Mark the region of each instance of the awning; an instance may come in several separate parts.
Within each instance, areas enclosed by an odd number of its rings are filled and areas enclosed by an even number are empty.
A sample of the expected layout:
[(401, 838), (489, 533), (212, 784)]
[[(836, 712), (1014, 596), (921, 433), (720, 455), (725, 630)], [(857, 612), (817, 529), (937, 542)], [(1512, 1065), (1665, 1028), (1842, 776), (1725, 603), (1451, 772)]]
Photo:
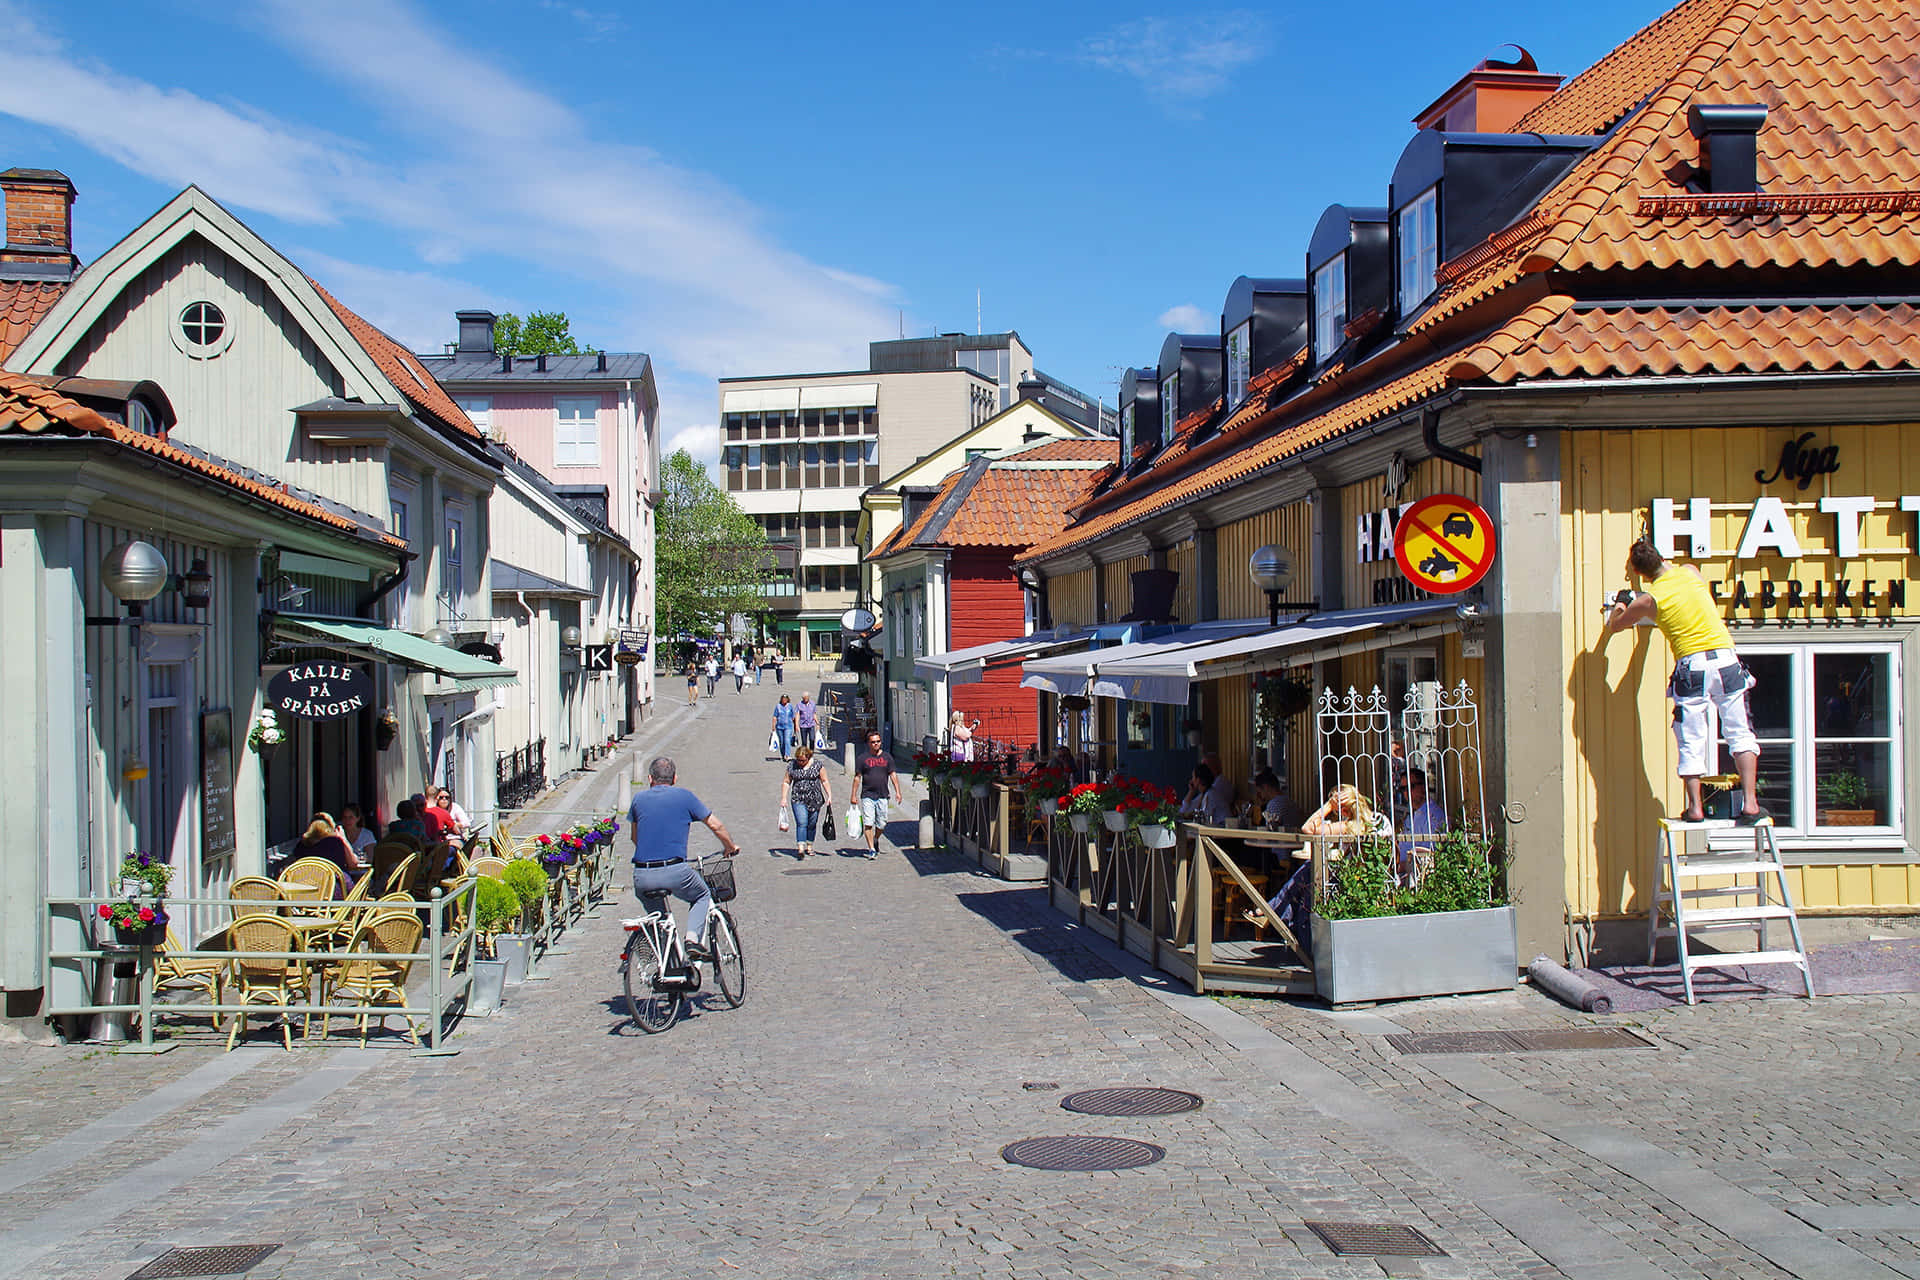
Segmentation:
[(1200, 644), (1232, 639), (1266, 627), (1265, 620), (1246, 619), (1201, 623), (1190, 626), (1164, 629), (1159, 635), (1137, 641), (1072, 653), (1032, 659), (1023, 664), (1022, 686), (1065, 695), (1082, 695), (1116, 697), (1127, 696), (1110, 688), (1100, 689), (1095, 680), (1096, 670), (1104, 670), (1109, 663), (1131, 657), (1145, 657)]
[(978, 682), (984, 677), (986, 668), (1016, 659), (1053, 651), (1092, 639), (1091, 632), (1071, 629), (1063, 634), (1050, 631), (916, 658), (913, 673), (922, 678), (958, 684)]
[(485, 659), (436, 644), (405, 632), (371, 623), (353, 623), (280, 614), (274, 618), (274, 633), (295, 644), (320, 643), (326, 647), (449, 677), (469, 683), (472, 689), (517, 683), (517, 672)]
[[(1446, 598), (1308, 615), (1274, 630), (1261, 623), (1239, 637), (1153, 653), (1124, 654), (1116, 650), (1096, 653), (1099, 695), (1165, 704), (1186, 705), (1192, 684), (1265, 670), (1283, 657), (1293, 661), (1318, 661), (1443, 634), (1459, 627), (1459, 601)], [(1416, 623), (1410, 633), (1402, 629)]]

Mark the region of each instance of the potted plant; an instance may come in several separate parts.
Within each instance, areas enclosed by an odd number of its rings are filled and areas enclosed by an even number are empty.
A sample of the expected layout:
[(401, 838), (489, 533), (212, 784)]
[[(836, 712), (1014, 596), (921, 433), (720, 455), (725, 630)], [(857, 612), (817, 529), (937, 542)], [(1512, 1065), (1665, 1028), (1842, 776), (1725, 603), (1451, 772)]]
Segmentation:
[(1062, 797), (1070, 791), (1072, 786), (1071, 777), (1067, 770), (1058, 766), (1041, 766), (1028, 775), (1028, 788), (1029, 800), (1042, 821), (1051, 819), (1058, 808)]
[(1402, 884), (1396, 877), (1398, 854), (1394, 837), (1365, 837), (1329, 867), (1327, 891), (1310, 913), (1311, 947), (1316, 990), (1332, 1004), (1510, 989), (1518, 972), (1513, 910), (1508, 902), (1503, 873), (1507, 859), (1495, 843), (1477, 831), (1454, 828), (1432, 837), (1432, 848), (1421, 855), (1428, 868), (1416, 884)]
[(1283, 722), (1306, 711), (1311, 704), (1311, 692), (1305, 684), (1278, 674), (1260, 676), (1255, 686), (1255, 727), (1261, 738), (1270, 738)]
[(1179, 802), (1178, 794), (1173, 789), (1140, 780), (1135, 785), (1133, 791), (1121, 801), (1120, 808), (1142, 845), (1148, 848), (1166, 848), (1174, 845)]
[(264, 708), (250, 725), (247, 737), (247, 745), (264, 759), (269, 759), (284, 740), (284, 734), (279, 725), (277, 714), (272, 708)]
[[(100, 906), (97, 913), (113, 931), (112, 947), (163, 946), (168, 917), (162, 907), (134, 901), (124, 901)], [(103, 950), (109, 945), (103, 941)]]
[(497, 953), (496, 939), (520, 917), (520, 899), (502, 880), (481, 876), (476, 887), (474, 924), (484, 958), (474, 960), (469, 1006), (474, 1013), (490, 1013), (501, 1005), (506, 979), (507, 964)]
[(1066, 795), (1056, 816), (1056, 821), (1063, 818), (1075, 833), (1085, 835), (1090, 829), (1094, 818), (1104, 808), (1107, 789), (1105, 784), (1090, 782), (1076, 785)]
[(530, 968), (538, 921), (538, 910), (547, 895), (548, 876), (533, 859), (522, 858), (509, 862), (500, 879), (515, 896), (518, 908), (509, 927), (511, 932), (502, 931), (494, 941), (495, 955), (506, 963), (505, 982), (515, 984), (524, 981)]
[(163, 898), (170, 883), (172, 867), (142, 850), (125, 856), (119, 870), (120, 894), (129, 899), (147, 898), (158, 899)]
[(1134, 779), (1116, 775), (1105, 788), (1101, 809), (1102, 823), (1109, 832), (1117, 833), (1127, 830), (1130, 825), (1124, 802), (1137, 793), (1140, 784)]
[(976, 760), (972, 761), (955, 762), (953, 768), (972, 797), (977, 799), (986, 797), (996, 772), (991, 761)]
[(378, 752), (389, 749), (398, 736), (399, 723), (397, 716), (390, 708), (382, 711), (376, 719), (374, 727), (374, 744)]
[(1818, 782), (1817, 791), (1824, 806), (1819, 815), (1819, 824), (1825, 826), (1873, 826), (1879, 824), (1879, 811), (1871, 805), (1875, 792), (1866, 779), (1856, 773), (1844, 770), (1824, 777)]

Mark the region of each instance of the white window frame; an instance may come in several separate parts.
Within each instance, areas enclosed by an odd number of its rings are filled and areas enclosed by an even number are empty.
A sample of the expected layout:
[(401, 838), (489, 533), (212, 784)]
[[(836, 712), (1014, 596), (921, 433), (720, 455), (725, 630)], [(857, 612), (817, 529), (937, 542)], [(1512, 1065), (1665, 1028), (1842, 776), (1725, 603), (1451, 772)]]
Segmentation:
[(479, 396), (456, 397), (456, 404), (465, 413), (476, 429), (483, 436), (491, 436), (491, 397)]
[(443, 509), (441, 589), (456, 606), (463, 604), (465, 597), (465, 505), (448, 502)]
[(595, 467), (600, 463), (598, 415), (601, 407), (600, 396), (583, 397), (556, 397), (554, 403), (555, 411), (554, 466)]
[(1227, 337), (1225, 356), (1227, 392), (1226, 405), (1229, 410), (1241, 404), (1246, 398), (1251, 376), (1251, 317), (1230, 332)]
[[(1795, 751), (1791, 804), (1777, 803), (1773, 807), (1778, 836), (1805, 849), (1882, 848), (1905, 843), (1904, 666), (1905, 645), (1900, 639), (1859, 640), (1822, 637), (1802, 641), (1752, 642), (1740, 637), (1738, 651), (1742, 658), (1788, 655), (1793, 683), (1789, 739)], [(1849, 827), (1820, 825), (1815, 761), (1817, 709), (1813, 704), (1813, 662), (1816, 654), (1871, 653), (1887, 656), (1888, 686), (1888, 776), (1886, 821), (1877, 826)], [(1714, 839), (1715, 846), (1750, 847), (1751, 837), (1740, 833)], [(1715, 722), (1716, 763), (1725, 757), (1725, 747)], [(1808, 826), (1788, 826), (1792, 813), (1814, 819)], [(1763, 761), (1769, 744), (1784, 741), (1777, 738), (1760, 738)], [(1764, 806), (1770, 797), (1763, 791), (1759, 798)]]
[(1159, 438), (1162, 444), (1170, 442), (1177, 428), (1179, 419), (1178, 410), (1178, 388), (1179, 372), (1177, 369), (1160, 381), (1160, 395), (1162, 426)]
[(1428, 189), (1400, 210), (1396, 220), (1399, 272), (1399, 311), (1402, 318), (1413, 315), (1434, 291), (1437, 266), (1437, 185)]
[(1135, 401), (1129, 401), (1122, 407), (1120, 419), (1121, 460), (1123, 465), (1130, 461), (1135, 442)]
[(1345, 254), (1343, 250), (1313, 273), (1313, 357), (1316, 362), (1326, 361), (1344, 342), (1344, 327), (1347, 321), (1347, 290)]

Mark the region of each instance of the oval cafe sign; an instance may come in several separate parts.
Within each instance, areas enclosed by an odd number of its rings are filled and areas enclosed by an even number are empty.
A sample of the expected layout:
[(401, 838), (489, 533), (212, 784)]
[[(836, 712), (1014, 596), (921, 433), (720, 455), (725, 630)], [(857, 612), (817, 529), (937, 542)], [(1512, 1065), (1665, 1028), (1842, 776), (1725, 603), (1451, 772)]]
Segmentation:
[(267, 690), (267, 702), (277, 712), (313, 720), (329, 720), (343, 718), (371, 705), (373, 694), (373, 682), (369, 674), (356, 667), (333, 661), (315, 661), (296, 664), (281, 671), (270, 679)]
[(1489, 515), (1473, 501), (1457, 495), (1441, 494), (1422, 499), (1408, 508), (1397, 523), (1394, 534), (1394, 554), (1403, 575), (1417, 587), (1438, 595), (1463, 592), (1481, 581), (1491, 567), (1495, 553), (1495, 536)]

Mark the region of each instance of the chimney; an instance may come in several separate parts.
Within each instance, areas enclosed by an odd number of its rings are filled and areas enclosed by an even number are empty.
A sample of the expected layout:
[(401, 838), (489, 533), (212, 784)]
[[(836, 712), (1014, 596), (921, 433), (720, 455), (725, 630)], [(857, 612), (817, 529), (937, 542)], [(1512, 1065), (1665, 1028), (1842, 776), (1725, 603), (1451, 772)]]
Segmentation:
[(1022, 378), (1017, 385), (1017, 401), (1035, 400), (1040, 401), (1047, 390), (1047, 382), (1037, 377)]
[(1523, 48), (1513, 45), (1518, 57), (1508, 62), (1490, 57), (1483, 60), (1413, 119), (1417, 128), (1454, 133), (1505, 133), (1534, 107), (1558, 91), (1563, 77), (1538, 71), (1534, 58)]
[(76, 193), (71, 181), (61, 172), (50, 170), (12, 168), (0, 174), (0, 191), (4, 191), (6, 214), (6, 244), (0, 251), (0, 262), (45, 264), (67, 268), (69, 272), (78, 267), (78, 259), (72, 252), (71, 209)]
[(1707, 194), (1750, 194), (1759, 191), (1757, 172), (1757, 134), (1766, 121), (1767, 107), (1759, 104), (1695, 104), (1689, 107), (1688, 120), (1690, 131), (1700, 141), (1699, 186)]
[(494, 313), (486, 310), (464, 310), (455, 312), (458, 325), (458, 341), (455, 354), (484, 354), (491, 355), (494, 351), (494, 326), (497, 318)]

